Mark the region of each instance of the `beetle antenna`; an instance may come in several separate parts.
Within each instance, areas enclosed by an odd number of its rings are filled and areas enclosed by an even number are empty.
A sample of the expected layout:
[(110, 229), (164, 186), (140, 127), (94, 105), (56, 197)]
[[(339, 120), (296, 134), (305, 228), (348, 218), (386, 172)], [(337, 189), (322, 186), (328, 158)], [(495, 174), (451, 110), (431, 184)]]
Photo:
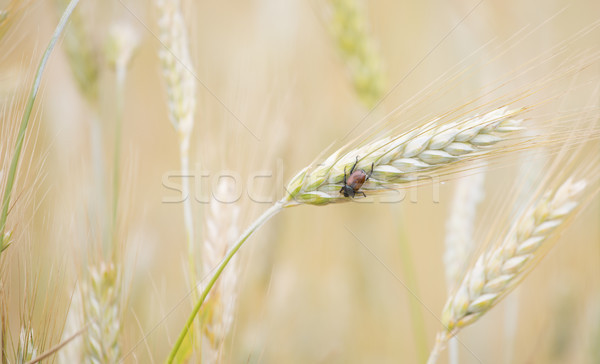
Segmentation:
[(351, 169), (350, 174), (352, 174), (358, 162), (358, 156), (356, 157), (356, 161), (355, 163)]

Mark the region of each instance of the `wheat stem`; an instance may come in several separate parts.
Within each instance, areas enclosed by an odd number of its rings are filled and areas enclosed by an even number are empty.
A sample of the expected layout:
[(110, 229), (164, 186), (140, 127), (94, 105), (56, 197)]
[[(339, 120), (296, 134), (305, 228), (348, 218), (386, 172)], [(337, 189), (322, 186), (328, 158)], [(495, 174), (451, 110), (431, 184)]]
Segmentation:
[(416, 297), (420, 297), (416, 277), (416, 271), (409, 242), (406, 236), (403, 224), (399, 222), (399, 241), (400, 255), (402, 262), (403, 271), (406, 283), (413, 295), (408, 295), (411, 321), (413, 328), (413, 334), (419, 363), (424, 363), (427, 359), (428, 352), (427, 339), (425, 328), (425, 324), (422, 311), (422, 307), (419, 301)]
[(445, 346), (445, 342), (439, 334), (436, 338), (436, 341), (434, 347), (431, 352), (427, 361), (427, 364), (436, 364), (439, 358), (439, 357)]
[(41, 78), (49, 57), (56, 43), (79, 0), (71, 0), (63, 13), (59, 22), (38, 66), (33, 85), (28, 98), (18, 134), (17, 140), (15, 146), (15, 150), (7, 178), (6, 187), (2, 202), (2, 210), (0, 214), (0, 255), (6, 248), (4, 237), (5, 228), (11, 196), (18, 165), (27, 127), (29, 122), (34, 103), (36, 99), (39, 88), (41, 82)]
[(170, 120), (178, 134), (179, 139), (180, 163), (182, 179), (183, 209), (185, 231), (187, 244), (190, 279), (194, 287), (197, 282), (195, 248), (195, 240), (192, 207), (192, 199), (190, 195), (189, 168), (189, 154), (190, 140), (193, 127), (196, 104), (195, 100), (196, 80), (191, 70), (192, 66), (186, 29), (179, 0), (158, 0), (156, 3), (160, 16), (158, 23), (160, 32), (159, 37), (164, 47), (159, 50), (159, 56), (167, 90), (169, 113)]

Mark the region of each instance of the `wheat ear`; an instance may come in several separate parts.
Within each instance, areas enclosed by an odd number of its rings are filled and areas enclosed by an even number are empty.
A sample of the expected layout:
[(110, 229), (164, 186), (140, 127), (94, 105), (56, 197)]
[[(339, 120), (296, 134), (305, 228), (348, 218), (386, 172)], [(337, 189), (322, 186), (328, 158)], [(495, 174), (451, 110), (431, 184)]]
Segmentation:
[(429, 361), (433, 363), (449, 338), (453, 337), (462, 328), (474, 322), (487, 312), (524, 278), (545, 250), (541, 248), (574, 213), (580, 204), (579, 196), (586, 187), (586, 180), (575, 181), (569, 179), (558, 188), (548, 192), (532, 205), (520, 216), (508, 235), (497, 247), (481, 255), (472, 268), (468, 270), (454, 294), (449, 297), (445, 305), (441, 318), (444, 329), (438, 336), (435, 347)]
[(100, 264), (99, 266), (90, 268), (89, 279), (82, 285), (83, 303), (85, 321), (89, 326), (84, 335), (84, 361), (88, 363), (115, 363), (119, 361), (121, 350), (119, 342), (119, 336), (121, 328), (121, 312), (120, 305), (121, 277), (117, 268), (112, 264)]
[[(98, 82), (100, 70), (99, 58), (89, 33), (86, 27), (86, 21), (80, 11), (76, 11), (71, 15), (70, 31), (66, 32), (64, 39), (64, 48), (76, 83), (82, 93), (90, 104), (97, 104), (98, 100)], [(59, 0), (59, 3), (66, 4), (67, 0)]]
[(345, 173), (349, 171), (359, 156), (357, 169), (362, 169), (368, 173), (373, 166), (373, 176), (363, 185), (363, 190), (373, 192), (388, 190), (399, 187), (399, 184), (416, 181), (419, 177), (419, 173), (429, 172), (489, 151), (491, 146), (505, 139), (508, 133), (520, 130), (521, 119), (515, 118), (521, 110), (509, 110), (503, 107), (483, 115), (468, 118), (458, 122), (439, 124), (434, 121), (404, 134), (394, 137), (386, 137), (345, 153), (340, 150), (334, 153), (322, 163), (312, 168), (306, 168), (293, 178), (287, 188), (288, 198), (296, 203), (319, 205), (350, 201), (339, 192)]
[(384, 78), (381, 58), (368, 31), (368, 21), (357, 0), (330, 0), (332, 11), (330, 30), (335, 41), (336, 46), (345, 62), (351, 78), (356, 94), (366, 107), (371, 108), (380, 100), (384, 90)]
[[(205, 308), (206, 314), (202, 323), (202, 354), (203, 360), (209, 363), (221, 362), (223, 343), (232, 325), (233, 321), (237, 298), (238, 265), (235, 259), (218, 282), (208, 298)], [(232, 203), (222, 203), (213, 198), (210, 203), (206, 225), (206, 238), (202, 248), (203, 276), (210, 276), (211, 272), (223, 259), (239, 235), (238, 221), (239, 213), (239, 207)], [(227, 196), (233, 194), (234, 187), (230, 179), (220, 179), (216, 192), (218, 196)]]
[(187, 241), (189, 266), (192, 284), (196, 283), (196, 277), (194, 243), (194, 231), (192, 211), (192, 201), (190, 196), (189, 169), (189, 152), (190, 140), (194, 123), (196, 104), (195, 98), (196, 92), (196, 80), (193, 74), (187, 34), (179, 0), (157, 0), (156, 5), (159, 16), (158, 22), (159, 38), (162, 44), (158, 53), (160, 59), (161, 67), (166, 86), (168, 100), (169, 118), (178, 134), (179, 138), (181, 173), (184, 177), (182, 183), (184, 219)]

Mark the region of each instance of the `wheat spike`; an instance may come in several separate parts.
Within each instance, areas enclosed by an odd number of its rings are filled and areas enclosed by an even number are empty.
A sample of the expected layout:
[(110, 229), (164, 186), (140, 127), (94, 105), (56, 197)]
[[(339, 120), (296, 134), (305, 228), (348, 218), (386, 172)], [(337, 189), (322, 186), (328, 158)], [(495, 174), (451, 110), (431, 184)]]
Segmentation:
[(158, 22), (159, 38), (162, 44), (158, 53), (160, 59), (162, 72), (165, 80), (168, 98), (169, 117), (175, 128), (180, 134), (181, 139), (189, 146), (189, 139), (193, 126), (195, 109), (196, 81), (192, 72), (193, 67), (190, 56), (187, 34), (179, 0), (157, 0), (156, 4), (159, 16)]
[(449, 339), (456, 335), (460, 329), (474, 322), (487, 312), (517, 285), (533, 267), (547, 249), (543, 249), (545, 244), (568, 219), (574, 215), (581, 202), (580, 195), (587, 186), (587, 182), (583, 179), (575, 182), (571, 177), (557, 188), (548, 191), (528, 207), (518, 218), (510, 231), (500, 244), (482, 254), (475, 263), (466, 273), (460, 284), (447, 301), (443, 310), (441, 319), (444, 329), (437, 336), (435, 345), (427, 363), (436, 363), (439, 356)]
[(578, 196), (586, 187), (586, 180), (575, 181), (569, 179), (557, 189), (544, 195), (538, 202), (534, 204), (519, 218), (516, 226), (503, 242), (494, 249), (480, 256), (476, 263), (467, 273), (454, 294), (448, 300), (443, 311), (442, 322), (446, 329), (446, 335), (451, 336), (463, 327), (473, 322), (490, 309), (523, 278), (536, 260), (543, 245), (553, 234), (574, 212), (579, 205)]
[(333, 12), (330, 27), (336, 45), (347, 66), (355, 91), (361, 101), (369, 108), (373, 107), (380, 99), (384, 90), (384, 78), (381, 58), (368, 32), (367, 19), (357, 0), (330, 0)]
[[(159, 15), (158, 23), (160, 40), (162, 44), (158, 53), (165, 82), (168, 98), (169, 118), (179, 136), (181, 173), (185, 176), (189, 175), (189, 147), (194, 121), (196, 104), (195, 100), (196, 90), (196, 80), (192, 72), (192, 66), (186, 30), (179, 0), (158, 0), (156, 4)], [(185, 197), (183, 204), (184, 221), (188, 251), (188, 267), (192, 284), (196, 284), (196, 266), (194, 229), (189, 178), (182, 178), (182, 192)]]
[(120, 295), (120, 274), (113, 264), (100, 264), (100, 266), (90, 268), (89, 278), (82, 287), (85, 322), (89, 325), (84, 337), (84, 361), (88, 363), (116, 363), (120, 358), (120, 349), (119, 336), (121, 328), (121, 313), (119, 301)]
[[(76, 82), (79, 88), (88, 101), (92, 104), (98, 103), (98, 81), (100, 70), (100, 66), (96, 49), (86, 26), (86, 20), (80, 11), (76, 9), (71, 16), (69, 27), (69, 31), (65, 32), (64, 43), (65, 50)], [(60, 6), (66, 6), (68, 0), (58, 0)]]
[(437, 125), (435, 121), (398, 136), (384, 138), (345, 153), (340, 150), (334, 153), (322, 163), (312, 169), (306, 168), (293, 178), (287, 188), (289, 204), (300, 203), (304, 204), (323, 205), (335, 202), (350, 201), (338, 192), (343, 183), (345, 171), (349, 172), (358, 157), (357, 169), (362, 169), (368, 173), (373, 165), (373, 175), (363, 186), (363, 190), (373, 192), (392, 189), (399, 184), (415, 181), (419, 178), (419, 173), (429, 172), (451, 164), (489, 151), (491, 146), (505, 139), (507, 134), (521, 129), (521, 120), (514, 117), (520, 112), (503, 107), (483, 115), (465, 119), (461, 121)]
[[(203, 339), (202, 351), (203, 359), (209, 363), (221, 362), (223, 344), (233, 322), (237, 298), (237, 284), (239, 272), (236, 258), (234, 259), (209, 296), (206, 308), (208, 313), (202, 323), (202, 331)], [(220, 263), (239, 235), (238, 219), (239, 215), (239, 207), (231, 203), (222, 203), (213, 198), (210, 203), (207, 219), (206, 230), (207, 237), (202, 247), (203, 267), (203, 276), (209, 276), (213, 269)], [(220, 179), (217, 189), (217, 196), (232, 195), (234, 190), (231, 180), (227, 179)]]

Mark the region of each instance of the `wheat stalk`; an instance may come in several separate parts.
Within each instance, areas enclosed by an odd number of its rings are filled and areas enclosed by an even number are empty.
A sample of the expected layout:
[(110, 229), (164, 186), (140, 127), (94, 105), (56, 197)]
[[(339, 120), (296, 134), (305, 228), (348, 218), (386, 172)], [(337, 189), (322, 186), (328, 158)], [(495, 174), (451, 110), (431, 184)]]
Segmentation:
[(89, 274), (89, 279), (82, 285), (83, 303), (85, 321), (89, 326), (84, 336), (84, 361), (90, 363), (116, 363), (120, 358), (121, 349), (119, 342), (119, 336), (121, 328), (121, 312), (119, 300), (121, 291), (120, 287), (121, 277), (117, 268), (112, 264), (101, 264), (97, 267), (91, 267)]
[[(202, 355), (204, 360), (209, 363), (221, 362), (223, 344), (233, 322), (237, 296), (238, 266), (234, 260), (217, 284), (208, 298), (207, 305), (205, 309), (207, 313), (202, 323)], [(223, 259), (239, 235), (238, 220), (240, 211), (239, 207), (232, 203), (222, 203), (213, 198), (210, 203), (206, 225), (206, 232), (207, 236), (202, 248), (203, 276), (209, 276), (212, 271)], [(218, 196), (227, 196), (233, 194), (234, 187), (230, 179), (220, 179), (216, 192)]]
[(116, 107), (115, 140), (113, 174), (113, 190), (111, 228), (112, 241), (115, 243), (117, 232), (117, 222), (118, 206), (120, 194), (121, 156), (121, 146), (124, 105), (125, 91), (125, 82), (128, 67), (139, 45), (139, 37), (132, 27), (125, 23), (116, 23), (111, 27), (105, 48), (107, 59), (110, 65), (114, 70), (116, 75)]
[[(79, 283), (75, 287), (67, 315), (62, 337), (62, 341), (65, 341), (83, 327), (83, 323), (82, 320), (84, 312), (83, 311), (82, 294)], [(78, 339), (76, 343), (72, 343), (61, 350), (58, 353), (59, 362), (63, 363), (78, 362), (82, 360), (82, 350), (81, 339)]]
[[(446, 228), (445, 246), (443, 259), (448, 292), (451, 293), (455, 285), (460, 283), (461, 275), (467, 262), (473, 251), (475, 245), (473, 234), (478, 204), (483, 200), (484, 194), (485, 171), (480, 171), (480, 173), (465, 177), (458, 181), (453, 192), (453, 199)], [(449, 343), (449, 363), (454, 364), (459, 363), (458, 342), (453, 338)]]
[(480, 173), (460, 179), (457, 183), (455, 189), (451, 209), (446, 227), (446, 232), (444, 256), (444, 263), (445, 273), (448, 290), (450, 293), (456, 284), (460, 283), (461, 274), (467, 259), (471, 254), (473, 250), (474, 244), (473, 234), (477, 209), (478, 204), (483, 200), (484, 190), (485, 173), (481, 170)]
[(192, 65), (184, 19), (181, 10), (180, 0), (157, 0), (156, 5), (159, 16), (158, 23), (160, 40), (163, 45), (158, 52), (168, 97), (169, 118), (179, 136), (181, 173), (183, 177), (182, 184), (184, 221), (186, 233), (188, 250), (188, 262), (192, 285), (196, 284), (195, 252), (194, 245), (194, 231), (189, 178), (189, 149), (195, 114), (196, 104), (195, 98), (196, 92), (196, 80), (192, 72)]
[(25, 136), (29, 123), (35, 100), (36, 100), (40, 85), (42, 76), (51, 53), (69, 18), (72, 14), (79, 0), (71, 0), (65, 10), (39, 63), (22, 117), (12, 158), (5, 182), (3, 181), (4, 190), (0, 215), (0, 255), (8, 247), (9, 241), (4, 240), (11, 237), (11, 233), (6, 231), (6, 225), (16, 176)]
[(554, 190), (547, 191), (539, 200), (531, 204), (518, 219), (508, 235), (498, 246), (481, 255), (473, 266), (468, 271), (453, 295), (449, 297), (445, 305), (441, 319), (445, 329), (439, 334), (429, 362), (434, 363), (448, 339), (454, 336), (462, 328), (474, 322), (488, 311), (522, 280), (546, 250), (542, 248), (554, 234), (575, 212), (580, 204), (579, 196), (586, 187), (586, 181), (569, 179)]
[(489, 147), (505, 139), (507, 134), (521, 129), (521, 120), (515, 118), (522, 110), (509, 110), (504, 107), (482, 115), (469, 118), (456, 122), (440, 124), (434, 121), (404, 134), (394, 137), (386, 137), (345, 153), (340, 150), (334, 153), (322, 163), (312, 168), (307, 167), (292, 179), (287, 188), (289, 203), (321, 205), (350, 200), (339, 193), (340, 188), (343, 183), (345, 171), (349, 172), (358, 157), (357, 168), (370, 172), (373, 165), (373, 173), (370, 179), (364, 184), (363, 189), (372, 193), (397, 188), (400, 184), (415, 181), (419, 178), (419, 173), (429, 172), (489, 151)]

